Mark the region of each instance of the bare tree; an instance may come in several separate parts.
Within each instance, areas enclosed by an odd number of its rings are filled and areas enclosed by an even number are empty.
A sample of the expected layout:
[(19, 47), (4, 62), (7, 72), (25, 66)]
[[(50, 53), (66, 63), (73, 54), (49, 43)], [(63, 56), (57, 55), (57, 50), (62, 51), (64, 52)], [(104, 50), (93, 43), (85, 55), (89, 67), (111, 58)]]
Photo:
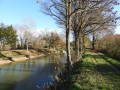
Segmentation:
[[(112, 9), (114, 8), (112, 8), (113, 4), (114, 4), (112, 0), (97, 0), (99, 1), (88, 0), (84, 1), (83, 0), (79, 1), (79, 3), (74, 3), (73, 8), (75, 8), (75, 9), (79, 6), (80, 8), (84, 8), (84, 10), (79, 13), (77, 13), (73, 16), (72, 21), (72, 29), (74, 32), (75, 41), (76, 55), (76, 56), (80, 57), (78, 56), (79, 54), (79, 48), (81, 52), (80, 54), (83, 55), (82, 53), (84, 52), (84, 35), (87, 34), (92, 33), (92, 32), (101, 30), (105, 28), (106, 27), (113, 26), (117, 25), (115, 23), (111, 23), (112, 20), (116, 20), (115, 19), (114, 15), (115, 16), (111, 10), (110, 12), (109, 9), (113, 10)], [(94, 26), (95, 26), (95, 28), (91, 28)], [(80, 37), (79, 39), (77, 38)]]
[[(45, 14), (50, 15), (54, 20), (55, 18), (56, 22), (64, 28), (65, 28), (66, 34), (66, 42), (67, 60), (68, 66), (71, 66), (71, 61), (70, 44), (70, 38), (69, 38), (71, 30), (75, 31), (74, 32), (75, 42), (76, 53), (76, 56), (79, 57), (79, 54), (82, 58), (84, 51), (84, 35), (91, 33), (95, 31), (101, 30), (101, 29), (106, 27), (107, 24), (107, 26), (111, 25), (110, 23), (114, 18), (112, 16), (112, 11), (109, 12), (109, 9), (112, 10), (112, 6), (114, 5), (114, 1), (112, 0), (49, 0), (49, 2), (47, 1), (42, 3), (43, 9), (42, 9)], [(96, 26), (96, 28), (90, 28), (93, 27)], [(79, 52), (80, 50), (80, 54)]]
[[(84, 9), (77, 7), (79, 8), (73, 9), (72, 8), (72, 3), (75, 1), (69, 0), (50, 0), (49, 3), (47, 2), (42, 3), (43, 8), (43, 12), (48, 15), (49, 15), (55, 19), (57, 23), (61, 24), (65, 24), (63, 25), (61, 25), (65, 28), (66, 34), (66, 44), (67, 58), (68, 68), (70, 68), (72, 64), (71, 65), (71, 60), (70, 45), (70, 38), (71, 24), (71, 20), (73, 15), (74, 17), (74, 14), (79, 12), (83, 10)], [(77, 1), (79, 0), (75, 0)]]
[[(21, 28), (23, 35), (22, 33), (24, 41), (26, 48), (27, 52), (29, 48), (29, 45), (31, 41), (33, 38), (33, 32), (32, 32), (35, 26), (35, 22), (31, 19), (27, 18), (29, 19), (25, 19), (24, 18), (23, 23), (20, 28)], [(22, 40), (22, 37), (20, 39)], [(22, 42), (21, 40), (21, 45), (22, 43)]]

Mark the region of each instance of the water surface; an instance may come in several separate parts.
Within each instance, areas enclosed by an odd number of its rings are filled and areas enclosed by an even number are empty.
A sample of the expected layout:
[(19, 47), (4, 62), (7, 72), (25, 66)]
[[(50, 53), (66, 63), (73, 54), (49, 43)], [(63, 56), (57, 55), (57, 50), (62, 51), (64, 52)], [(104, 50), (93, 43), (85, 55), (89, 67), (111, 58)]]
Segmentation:
[(39, 90), (44, 87), (46, 88), (47, 85), (51, 85), (49, 84), (54, 81), (54, 76), (59, 73), (61, 69), (64, 65), (65, 61), (65, 59), (64, 55), (56, 55), (52, 56), (42, 57), (40, 58), (32, 59), (25, 61), (21, 62), (17, 62), (1, 66), (0, 67), (0, 90)]

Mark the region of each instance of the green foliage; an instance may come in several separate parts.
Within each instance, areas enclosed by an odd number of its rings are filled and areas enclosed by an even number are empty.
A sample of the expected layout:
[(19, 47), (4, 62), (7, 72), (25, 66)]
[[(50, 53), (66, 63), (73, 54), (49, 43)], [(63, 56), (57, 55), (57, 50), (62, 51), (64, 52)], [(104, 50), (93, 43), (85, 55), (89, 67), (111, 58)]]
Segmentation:
[(116, 60), (106, 56), (102, 53), (100, 53), (98, 54), (108, 62), (120, 69), (120, 61)]
[(4, 24), (1, 24), (0, 27), (0, 40), (1, 42), (4, 38)]
[(5, 31), (4, 29), (4, 34), (6, 41), (7, 44), (11, 44), (11, 45), (15, 43), (16, 43), (17, 39), (16, 30), (14, 30), (12, 26), (7, 26), (9, 27), (6, 27)]
[(117, 90), (120, 88), (119, 84), (120, 82), (120, 77), (118, 73), (108, 64), (105, 60), (95, 53), (86, 52), (82, 62), (79, 62), (75, 63), (73, 68), (70, 74), (66, 73), (65, 74), (61, 80), (59, 84), (58, 82), (58, 86), (60, 90), (114, 90), (112, 89)]
[(64, 48), (65, 44), (64, 43), (60, 37), (57, 33), (51, 33), (50, 42), (51, 47), (56, 48), (60, 47), (59, 48), (61, 47)]
[(65, 44), (61, 38), (57, 33), (51, 32), (53, 33), (48, 34), (50, 35), (46, 35), (43, 37), (43, 41), (45, 41), (45, 48), (49, 48), (60, 49), (62, 48), (63, 50), (65, 48)]
[(0, 39), (1, 43), (3, 43), (5, 45), (12, 45), (10, 46), (14, 49), (17, 41), (17, 37), (16, 30), (15, 31), (12, 25), (10, 26), (6, 26), (3, 24), (1, 24), (0, 29)]

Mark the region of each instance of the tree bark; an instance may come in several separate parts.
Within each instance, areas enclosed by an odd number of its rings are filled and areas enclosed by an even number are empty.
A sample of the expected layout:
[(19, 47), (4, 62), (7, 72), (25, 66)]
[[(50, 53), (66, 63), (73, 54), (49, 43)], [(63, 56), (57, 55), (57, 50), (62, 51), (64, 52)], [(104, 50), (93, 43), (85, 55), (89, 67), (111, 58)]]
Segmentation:
[(21, 48), (24, 48), (23, 41), (22, 37), (21, 39), (20, 37), (21, 44)]
[(0, 53), (2, 53), (2, 45), (3, 45), (1, 40), (1, 52)]
[(75, 35), (75, 52), (76, 58), (78, 61), (79, 57), (79, 35)]
[(79, 48), (80, 52), (80, 57), (82, 60), (84, 48), (83, 36), (82, 29), (79, 34), (80, 34), (79, 37), (79, 44), (80, 50)]
[(28, 39), (26, 42), (27, 50), (28, 52)]
[(93, 32), (92, 44), (92, 50), (94, 50), (95, 42), (95, 33)]
[(67, 15), (66, 20), (66, 45), (67, 59), (67, 66), (68, 70), (70, 70), (72, 65), (71, 59), (70, 46), (70, 30), (71, 24), (70, 26), (71, 22), (70, 14), (71, 12), (71, 0), (66, 0), (66, 17)]

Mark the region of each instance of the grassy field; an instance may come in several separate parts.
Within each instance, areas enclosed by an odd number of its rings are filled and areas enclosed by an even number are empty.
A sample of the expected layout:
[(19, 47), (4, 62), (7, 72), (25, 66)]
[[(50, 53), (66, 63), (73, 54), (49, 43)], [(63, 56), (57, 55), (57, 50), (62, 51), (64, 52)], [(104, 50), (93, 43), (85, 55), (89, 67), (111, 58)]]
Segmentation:
[(61, 79), (57, 85), (59, 86), (55, 87), (61, 90), (120, 90), (120, 75), (112, 68), (110, 64), (109, 64), (102, 58), (97, 54), (92, 52), (86, 52), (85, 56), (82, 62), (79, 62), (75, 63), (72, 71), (71, 74), (65, 74), (65, 76)]

